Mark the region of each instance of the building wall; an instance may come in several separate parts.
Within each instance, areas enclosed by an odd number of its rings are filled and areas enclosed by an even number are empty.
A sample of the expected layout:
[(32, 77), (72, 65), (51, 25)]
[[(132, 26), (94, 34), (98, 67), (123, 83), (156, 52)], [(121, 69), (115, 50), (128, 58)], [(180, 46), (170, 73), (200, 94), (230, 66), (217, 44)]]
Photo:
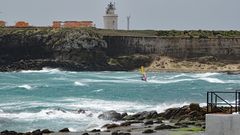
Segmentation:
[(118, 28), (118, 16), (114, 14), (112, 15), (108, 15), (104, 16), (104, 29), (108, 29), (117, 30)]
[(91, 21), (68, 21), (64, 22), (58, 21), (54, 21), (52, 27), (55, 28), (62, 28), (60, 27), (65, 28), (73, 28), (88, 27), (93, 27), (93, 22)]
[(53, 28), (60, 28), (61, 26), (61, 21), (54, 21), (52, 25)]
[(0, 27), (5, 27), (6, 24), (5, 21), (0, 20)]
[(239, 135), (240, 133), (240, 127), (239, 129), (240, 121), (240, 115), (238, 114), (207, 114), (206, 117), (206, 135)]
[(29, 23), (27, 22), (22, 21), (18, 21), (17, 23), (16, 21), (15, 27), (22, 28), (29, 27)]

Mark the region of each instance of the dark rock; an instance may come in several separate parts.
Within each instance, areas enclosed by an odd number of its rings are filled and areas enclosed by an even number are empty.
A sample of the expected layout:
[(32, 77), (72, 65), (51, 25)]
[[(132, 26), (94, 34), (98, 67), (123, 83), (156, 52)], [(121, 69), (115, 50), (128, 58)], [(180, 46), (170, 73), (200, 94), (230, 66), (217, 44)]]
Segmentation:
[(118, 131), (115, 131), (110, 134), (112, 135), (118, 135)]
[(154, 133), (154, 130), (150, 129), (147, 129), (142, 132), (143, 133)]
[(197, 103), (191, 103), (189, 106), (190, 110), (193, 111), (199, 111), (201, 109), (199, 104)]
[(94, 129), (90, 132), (100, 132), (102, 130), (98, 129)]
[(163, 118), (159, 117), (157, 119), (153, 121), (154, 123), (159, 124), (163, 123), (162, 119), (163, 121)]
[(123, 113), (121, 114), (122, 118), (123, 118), (128, 115), (127, 113)]
[(151, 112), (143, 111), (145, 112), (141, 112), (134, 115), (135, 118), (136, 116), (138, 120), (151, 119), (159, 117), (158, 116), (157, 112), (155, 111), (149, 111)]
[(60, 130), (58, 131), (60, 132), (70, 132), (68, 128), (64, 128)]
[(40, 129), (38, 129), (34, 131), (33, 130), (32, 135), (42, 135), (42, 133)]
[(117, 124), (107, 124), (102, 127), (104, 128), (110, 129), (115, 128), (120, 126)]
[(88, 133), (84, 133), (81, 135), (90, 135)]
[(129, 121), (128, 121), (121, 123), (120, 126), (130, 126), (132, 123)]
[(135, 120), (136, 118), (132, 115), (126, 115), (128, 116), (124, 116), (123, 119), (124, 120)]
[(50, 129), (45, 129), (41, 131), (43, 132), (41, 133), (50, 134), (48, 133), (53, 133), (53, 131), (48, 130)]
[(127, 133), (122, 132), (118, 133), (118, 135), (131, 135), (131, 133)]
[(6, 131), (2, 131), (1, 134), (2, 135), (17, 135), (17, 132), (13, 131), (12, 131), (4, 130)]
[(82, 113), (83, 114), (87, 112), (83, 109), (80, 109), (76, 112), (78, 113)]
[(27, 132), (25, 133), (23, 134), (25, 135), (31, 135), (31, 132)]
[(155, 127), (154, 129), (157, 130), (172, 129), (178, 128), (177, 127), (169, 125), (162, 124), (160, 125)]
[(149, 121), (144, 122), (144, 125), (153, 125), (154, 124), (152, 120), (147, 120)]
[(122, 119), (122, 115), (120, 113), (116, 113), (118, 112), (111, 110), (113, 111), (109, 111), (105, 112), (104, 113), (99, 115), (98, 117), (99, 119), (110, 120), (117, 121)]

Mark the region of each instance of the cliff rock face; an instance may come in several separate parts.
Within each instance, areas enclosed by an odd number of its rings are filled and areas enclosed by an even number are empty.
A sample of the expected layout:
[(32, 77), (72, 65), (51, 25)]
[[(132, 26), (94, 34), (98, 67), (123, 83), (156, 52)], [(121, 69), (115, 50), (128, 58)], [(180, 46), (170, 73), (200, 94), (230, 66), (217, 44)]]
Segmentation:
[(11, 30), (0, 31), (0, 60), (1, 70), (3, 71), (27, 69), (40, 69), (43, 67), (47, 67), (60, 68), (72, 70), (86, 70), (90, 69), (95, 70), (103, 70), (103, 68), (106, 64), (107, 58), (105, 54), (105, 50), (107, 46), (106, 42), (97, 35), (93, 33), (86, 31), (82, 30), (78, 30), (64, 29), (66, 30), (38, 29), (9, 29)]
[(25, 29), (11, 28), (0, 28), (0, 71), (14, 71), (18, 70), (41, 69), (44, 67), (59, 68), (66, 70), (84, 71), (85, 70), (91, 71), (108, 70), (132, 70), (140, 67), (141, 65), (146, 66), (150, 65), (156, 57), (163, 56), (168, 56), (181, 59), (196, 58), (211, 56), (220, 60), (224, 59), (229, 60), (240, 60), (240, 38), (191, 38), (169, 37), (155, 37), (141, 36), (137, 37), (131, 36), (102, 36), (92, 29), (62, 29), (40, 28), (29, 28)]
[(235, 60), (240, 59), (240, 38), (186, 38), (174, 37), (170, 38), (166, 37), (143, 37), (123, 36), (105, 36), (104, 39), (108, 45), (107, 54), (111, 56), (122, 55), (137, 54), (135, 53), (148, 55), (150, 54), (154, 54), (167, 56), (179, 58), (183, 59), (184, 58), (192, 58), (208, 56), (213, 56), (222, 59), (226, 59)]

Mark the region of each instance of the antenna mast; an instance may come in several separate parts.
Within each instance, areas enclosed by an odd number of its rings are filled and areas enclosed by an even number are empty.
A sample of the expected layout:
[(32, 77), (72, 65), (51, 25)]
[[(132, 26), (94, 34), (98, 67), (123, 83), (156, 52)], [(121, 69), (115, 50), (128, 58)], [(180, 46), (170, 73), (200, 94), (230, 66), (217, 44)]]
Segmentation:
[(131, 29), (130, 28), (130, 20), (131, 16), (127, 16), (127, 30)]

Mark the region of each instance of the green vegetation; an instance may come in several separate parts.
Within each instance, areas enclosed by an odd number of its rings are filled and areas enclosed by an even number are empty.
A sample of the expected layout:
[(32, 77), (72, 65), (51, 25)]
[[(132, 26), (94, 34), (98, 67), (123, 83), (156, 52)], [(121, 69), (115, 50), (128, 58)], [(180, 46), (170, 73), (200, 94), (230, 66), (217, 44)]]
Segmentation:
[(54, 29), (50, 27), (40, 27), (20, 28), (11, 28), (7, 27), (9, 28), (0, 28), (0, 34), (7, 33), (23, 34), (30, 35), (35, 33), (40, 34), (44, 34), (63, 33), (67, 31), (84, 31), (90, 34), (94, 37), (103, 36), (147, 36), (145, 37), (149, 36), (170, 37), (191, 38), (204, 38), (202, 39), (211, 38), (240, 38), (240, 31), (233, 30), (227, 31), (219, 31), (199, 30), (186, 30), (182, 31), (176, 30), (111, 30), (92, 28), (66, 28)]
[(182, 37), (199, 38), (219, 38), (223, 37), (228, 38), (240, 37), (240, 31), (232, 31), (234, 30), (226, 31), (213, 31), (201, 30), (197, 30), (181, 31), (172, 30), (168, 31), (163, 31), (159, 30), (161, 31), (157, 31), (157, 36), (166, 37)]
[(200, 132), (205, 130), (200, 127), (191, 127), (189, 128), (185, 128), (173, 129), (175, 130), (172, 130), (176, 132), (172, 132), (171, 135), (192, 135), (194, 133)]

